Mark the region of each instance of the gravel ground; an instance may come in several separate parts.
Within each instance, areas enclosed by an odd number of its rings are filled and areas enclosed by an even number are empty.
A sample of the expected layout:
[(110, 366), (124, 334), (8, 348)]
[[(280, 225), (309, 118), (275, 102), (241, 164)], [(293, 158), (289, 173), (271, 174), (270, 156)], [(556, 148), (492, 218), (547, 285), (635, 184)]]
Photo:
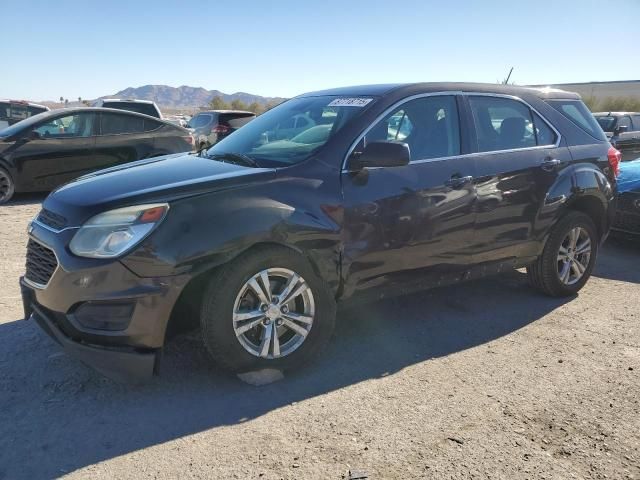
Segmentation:
[(114, 384), (65, 355), (35, 324), (23, 320), (17, 279), (23, 271), (27, 221), (39, 210), (39, 197), (21, 197), (14, 204), (0, 208), (0, 479), (34, 478), (253, 478), (340, 479), (361, 472), (372, 479), (558, 478), (640, 479), (640, 243), (609, 242), (601, 253), (596, 273), (576, 299), (549, 299), (529, 289), (522, 272), (378, 303), (355, 311), (340, 311), (337, 333), (326, 353), (311, 367), (264, 387), (250, 386), (212, 367), (196, 334), (179, 337), (167, 346), (160, 375), (146, 386), (133, 387)]

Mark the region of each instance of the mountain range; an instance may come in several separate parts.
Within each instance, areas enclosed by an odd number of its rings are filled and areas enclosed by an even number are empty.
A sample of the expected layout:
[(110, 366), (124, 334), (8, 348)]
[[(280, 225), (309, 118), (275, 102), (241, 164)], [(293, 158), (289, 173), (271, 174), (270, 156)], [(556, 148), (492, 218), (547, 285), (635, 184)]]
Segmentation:
[(173, 87), (165, 85), (146, 85), (138, 87), (129, 87), (114, 94), (105, 96), (99, 98), (131, 98), (154, 101), (162, 108), (188, 108), (206, 106), (214, 97), (218, 96), (222, 98), (225, 102), (230, 103), (234, 100), (238, 99), (248, 105), (254, 102), (263, 105), (270, 103), (279, 103), (286, 99), (278, 97), (268, 97), (242, 92), (227, 94), (217, 90), (210, 90), (200, 87), (193, 87), (187, 86)]

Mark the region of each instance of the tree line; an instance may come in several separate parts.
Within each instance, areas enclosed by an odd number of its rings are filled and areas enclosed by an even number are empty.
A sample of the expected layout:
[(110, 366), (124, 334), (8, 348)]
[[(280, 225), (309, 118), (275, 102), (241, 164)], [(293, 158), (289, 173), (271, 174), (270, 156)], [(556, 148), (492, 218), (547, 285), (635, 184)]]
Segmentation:
[(215, 96), (209, 103), (207, 107), (214, 110), (238, 110), (249, 111), (260, 114), (278, 105), (282, 101), (272, 101), (265, 104), (254, 102), (248, 104), (238, 99), (228, 102), (224, 101), (221, 96)]

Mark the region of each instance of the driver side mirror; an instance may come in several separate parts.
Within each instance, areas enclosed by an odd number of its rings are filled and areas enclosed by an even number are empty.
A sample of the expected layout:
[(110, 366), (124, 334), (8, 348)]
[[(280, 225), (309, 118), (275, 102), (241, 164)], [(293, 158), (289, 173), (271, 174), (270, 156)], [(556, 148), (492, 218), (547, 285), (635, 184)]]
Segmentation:
[(408, 165), (410, 161), (410, 151), (409, 147), (406, 143), (398, 142), (392, 142), (379, 141), (369, 143), (360, 154), (352, 155), (349, 165), (350, 170), (361, 170), (365, 168), (382, 167), (396, 167)]
[(624, 125), (626, 126), (619, 126), (614, 129), (614, 135), (619, 135), (628, 131), (628, 126)]

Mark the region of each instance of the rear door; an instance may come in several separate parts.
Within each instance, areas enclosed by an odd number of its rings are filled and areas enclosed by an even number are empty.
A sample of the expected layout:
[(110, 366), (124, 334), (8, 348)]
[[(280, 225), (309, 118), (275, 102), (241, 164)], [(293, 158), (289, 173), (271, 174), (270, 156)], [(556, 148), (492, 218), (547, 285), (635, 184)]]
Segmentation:
[(82, 175), (91, 169), (92, 159), (96, 140), (95, 133), (95, 119), (96, 115), (92, 112), (79, 112), (51, 118), (35, 126), (32, 131), (40, 137), (30, 140), (15, 151), (13, 159), (18, 173), (18, 181), (21, 190), (42, 191), (50, 190), (58, 186)]
[(572, 159), (567, 148), (559, 146), (559, 135), (542, 117), (525, 103), (517, 98), (489, 95), (470, 95), (466, 98), (475, 124), (475, 134), (478, 153), (475, 157), (477, 202), (474, 241), (474, 263), (499, 262), (525, 256), (536, 248), (533, 243), (537, 217), (549, 188), (557, 181), (559, 169)]
[(370, 141), (400, 141), (408, 144), (411, 152), (411, 163), (405, 167), (371, 168), (356, 172), (345, 171), (342, 175), (345, 209), (344, 272), (347, 294), (363, 292), (379, 287), (384, 289), (419, 282), (435, 284), (460, 277), (472, 259), (470, 247), (473, 243), (475, 190), (472, 180), (475, 174), (475, 166), (472, 158), (462, 155), (460, 119), (456, 97), (452, 95), (436, 95), (410, 100), (394, 108), (381, 120), (370, 128), (350, 156), (355, 158)]
[(145, 132), (145, 118), (139, 115), (122, 112), (100, 112), (99, 119), (99, 127), (94, 156), (91, 169), (96, 170), (134, 161), (152, 155), (154, 151), (153, 132)]

